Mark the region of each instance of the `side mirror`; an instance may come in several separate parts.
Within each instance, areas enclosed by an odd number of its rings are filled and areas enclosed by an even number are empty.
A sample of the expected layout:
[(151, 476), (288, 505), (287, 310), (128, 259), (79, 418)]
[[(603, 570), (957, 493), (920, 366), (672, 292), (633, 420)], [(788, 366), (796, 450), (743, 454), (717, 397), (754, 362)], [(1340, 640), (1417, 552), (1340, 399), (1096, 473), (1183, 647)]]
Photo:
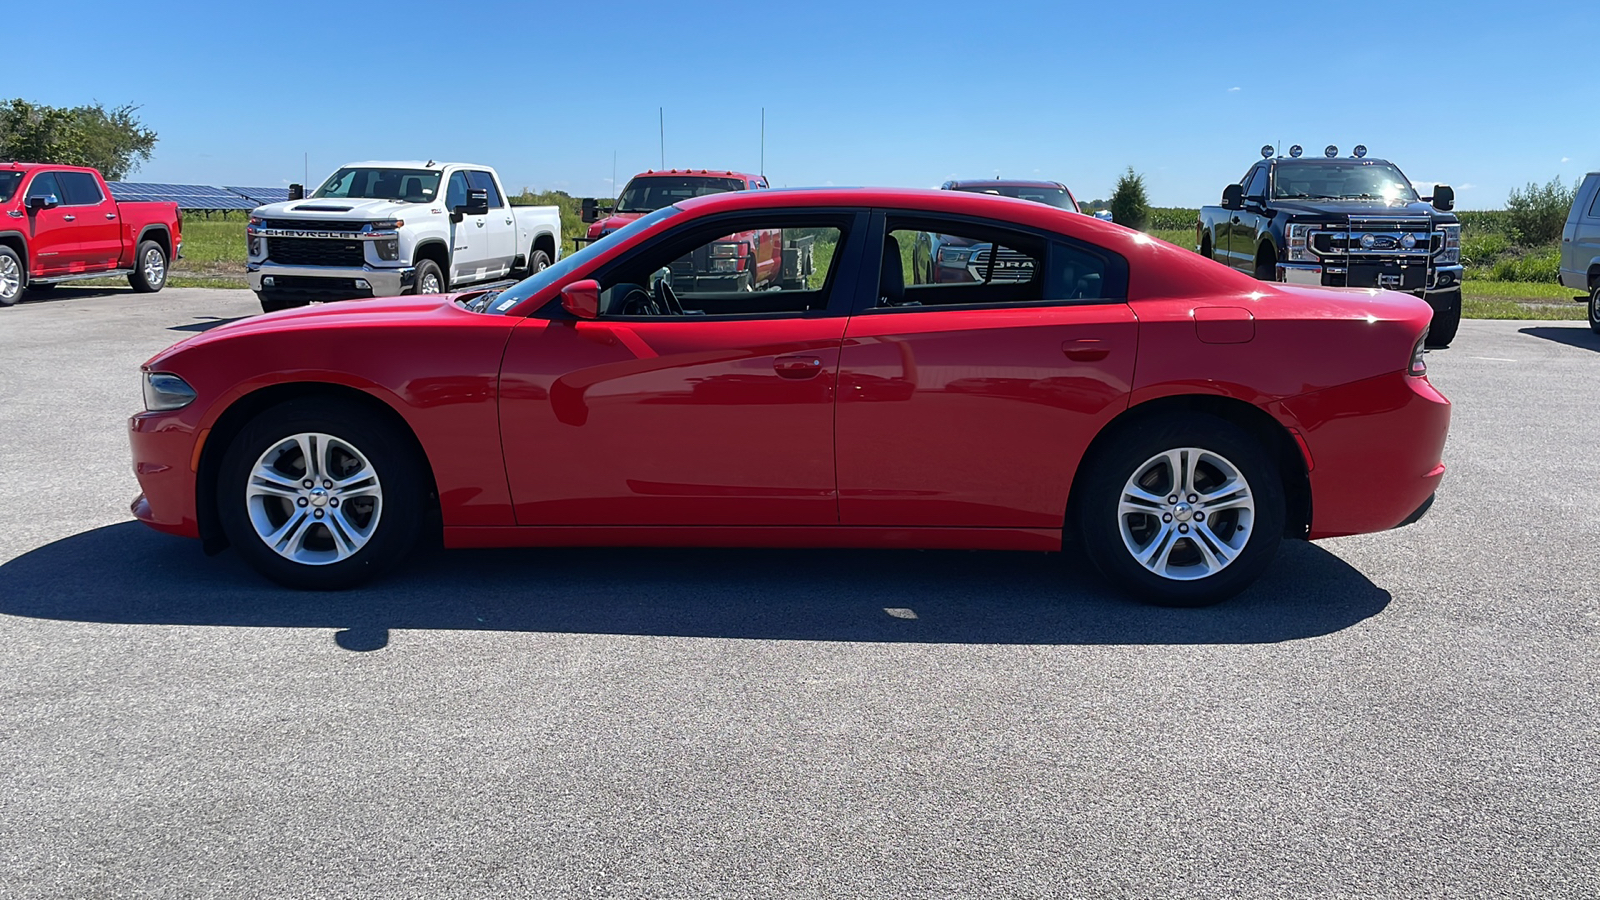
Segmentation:
[(599, 283), (591, 278), (571, 283), (561, 290), (561, 303), (564, 310), (580, 319), (592, 320), (597, 318), (599, 313), (600, 289)]
[(288, 187), (288, 201), (296, 201), (304, 199), (304, 185), (296, 183), (291, 183)]
[(59, 198), (53, 194), (47, 195), (33, 195), (26, 198), (26, 208), (31, 212), (37, 212), (43, 210), (54, 208), (59, 205)]
[(1435, 186), (1431, 204), (1440, 211), (1452, 211), (1454, 204), (1454, 192), (1452, 186), (1440, 184)]
[(467, 215), (486, 215), (489, 209), (487, 189), (468, 189), (467, 198), (463, 211)]
[(599, 208), (597, 199), (593, 198), (583, 198), (581, 201), (581, 221), (588, 224), (599, 220)]
[(1232, 210), (1239, 210), (1243, 208), (1243, 186), (1238, 184), (1230, 184), (1223, 190), (1221, 205), (1223, 209)]

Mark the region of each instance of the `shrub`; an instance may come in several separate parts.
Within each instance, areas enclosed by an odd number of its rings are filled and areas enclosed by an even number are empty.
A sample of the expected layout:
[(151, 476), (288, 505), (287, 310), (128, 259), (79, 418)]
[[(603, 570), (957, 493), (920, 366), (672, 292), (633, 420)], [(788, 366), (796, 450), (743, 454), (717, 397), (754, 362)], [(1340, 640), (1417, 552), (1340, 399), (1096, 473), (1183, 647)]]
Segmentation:
[(1494, 263), (1489, 275), (1490, 280), (1517, 282), (1533, 282), (1556, 283), (1559, 277), (1560, 251), (1558, 245), (1534, 250), (1523, 254), (1504, 257)]
[(1524, 190), (1513, 189), (1508, 198), (1506, 211), (1513, 239), (1528, 245), (1542, 244), (1558, 240), (1575, 197), (1577, 188), (1576, 182), (1569, 188), (1557, 176), (1542, 187), (1530, 182)]
[(1511, 244), (1507, 236), (1502, 232), (1495, 231), (1470, 233), (1463, 227), (1462, 254), (1473, 266), (1492, 266), (1497, 260), (1511, 249)]
[(1142, 175), (1136, 174), (1130, 165), (1125, 174), (1117, 180), (1110, 203), (1110, 208), (1114, 222), (1130, 228), (1143, 229), (1148, 223), (1150, 212), (1146, 188)]

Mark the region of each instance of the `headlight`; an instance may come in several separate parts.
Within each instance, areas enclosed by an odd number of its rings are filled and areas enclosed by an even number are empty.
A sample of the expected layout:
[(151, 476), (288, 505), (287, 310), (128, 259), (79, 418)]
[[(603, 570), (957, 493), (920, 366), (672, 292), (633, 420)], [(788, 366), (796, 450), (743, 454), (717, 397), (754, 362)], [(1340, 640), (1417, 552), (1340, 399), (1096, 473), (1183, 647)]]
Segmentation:
[(1437, 262), (1442, 265), (1456, 265), (1460, 263), (1461, 253), (1461, 226), (1457, 223), (1438, 226), (1443, 236), (1442, 248), (1437, 257)]
[(939, 264), (946, 266), (963, 268), (967, 267), (973, 251), (968, 248), (962, 248), (940, 247), (937, 254)]
[(717, 259), (735, 258), (741, 255), (740, 252), (741, 247), (739, 243), (733, 242), (718, 242), (712, 244), (710, 248), (710, 257)]
[(197, 397), (194, 389), (178, 376), (167, 373), (147, 373), (143, 376), (143, 396), (146, 409), (150, 411), (167, 411), (180, 409), (190, 404)]
[(261, 254), (261, 238), (251, 234), (248, 238), (248, 255), (252, 257), (259, 257)]
[(383, 239), (374, 242), (376, 251), (381, 260), (390, 261), (395, 261), (398, 257), (398, 250), (399, 244), (398, 239)]
[(373, 232), (379, 232), (394, 231), (404, 226), (405, 221), (401, 219), (392, 219), (390, 220), (382, 220), (370, 222), (366, 229)]
[(1310, 235), (1316, 226), (1309, 224), (1289, 224), (1287, 230), (1288, 261), (1315, 261), (1316, 257), (1310, 246)]

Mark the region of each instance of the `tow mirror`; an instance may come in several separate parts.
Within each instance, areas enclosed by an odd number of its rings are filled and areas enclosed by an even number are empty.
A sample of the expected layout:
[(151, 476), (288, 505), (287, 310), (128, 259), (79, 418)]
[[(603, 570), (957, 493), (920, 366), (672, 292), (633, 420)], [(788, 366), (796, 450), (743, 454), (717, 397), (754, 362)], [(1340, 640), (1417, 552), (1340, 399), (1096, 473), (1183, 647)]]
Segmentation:
[(47, 195), (32, 195), (26, 198), (26, 206), (29, 211), (34, 212), (54, 208), (59, 205), (59, 198), (53, 194)]
[(1227, 185), (1223, 192), (1221, 204), (1222, 208), (1229, 210), (1238, 210), (1243, 208), (1243, 187), (1236, 183)]
[(581, 201), (581, 221), (585, 223), (593, 223), (599, 219), (599, 210), (597, 198), (583, 198)]
[(1440, 184), (1435, 186), (1431, 204), (1440, 211), (1452, 211), (1454, 204), (1454, 191), (1450, 185)]
[(486, 215), (489, 210), (487, 189), (470, 189), (467, 193), (467, 199), (463, 211), (465, 215)]
[(294, 201), (304, 199), (304, 185), (296, 183), (291, 183), (288, 187), (288, 201)]
[(562, 308), (577, 318), (589, 320), (597, 319), (599, 313), (600, 287), (597, 281), (589, 278), (571, 283), (563, 288), (561, 292)]

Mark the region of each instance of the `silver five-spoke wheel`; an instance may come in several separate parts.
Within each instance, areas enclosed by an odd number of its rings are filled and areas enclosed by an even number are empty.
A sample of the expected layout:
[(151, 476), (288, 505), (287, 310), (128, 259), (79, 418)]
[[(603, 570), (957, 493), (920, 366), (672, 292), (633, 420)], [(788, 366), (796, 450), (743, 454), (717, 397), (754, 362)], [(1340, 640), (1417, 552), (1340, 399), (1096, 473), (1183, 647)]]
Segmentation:
[(307, 432), (286, 437), (263, 452), (251, 470), (245, 489), (246, 512), (257, 536), (271, 550), (292, 562), (308, 565), (327, 565), (347, 559), (363, 549), (377, 529), (383, 509), (383, 495), (378, 473), (366, 456), (352, 443), (325, 433)]
[(158, 287), (164, 284), (166, 271), (164, 254), (157, 248), (152, 247), (146, 250), (142, 262), (143, 275), (147, 283), (154, 287)]
[(0, 254), (0, 305), (9, 305), (17, 300), (22, 290), (22, 280), (21, 269), (17, 259), (9, 254)]
[(437, 294), (442, 292), (441, 282), (438, 276), (431, 272), (425, 274), (419, 285), (419, 293), (424, 294)]
[(1140, 465), (1124, 485), (1117, 511), (1119, 529), (1124, 547), (1143, 568), (1166, 580), (1188, 581), (1210, 577), (1231, 565), (1243, 551), (1254, 528), (1256, 505), (1251, 487), (1239, 468), (1219, 453), (1186, 446), (1157, 454)]

